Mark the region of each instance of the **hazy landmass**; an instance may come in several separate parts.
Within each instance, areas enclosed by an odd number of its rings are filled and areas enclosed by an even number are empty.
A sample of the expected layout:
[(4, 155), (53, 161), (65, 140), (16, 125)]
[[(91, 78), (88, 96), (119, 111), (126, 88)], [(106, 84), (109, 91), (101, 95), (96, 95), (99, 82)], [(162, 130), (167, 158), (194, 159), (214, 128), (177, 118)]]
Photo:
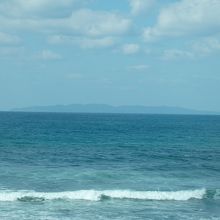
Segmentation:
[(190, 109), (178, 107), (160, 106), (153, 107), (153, 106), (130, 105), (114, 106), (102, 104), (73, 104), (69, 105), (63, 105), (41, 106), (35, 106), (31, 107), (21, 108), (12, 109), (12, 111), (27, 112), (56, 112), (77, 113), (122, 113), (153, 114), (198, 114), (202, 115), (206, 114), (213, 115), (217, 114), (219, 115), (220, 114), (216, 112), (204, 111)]

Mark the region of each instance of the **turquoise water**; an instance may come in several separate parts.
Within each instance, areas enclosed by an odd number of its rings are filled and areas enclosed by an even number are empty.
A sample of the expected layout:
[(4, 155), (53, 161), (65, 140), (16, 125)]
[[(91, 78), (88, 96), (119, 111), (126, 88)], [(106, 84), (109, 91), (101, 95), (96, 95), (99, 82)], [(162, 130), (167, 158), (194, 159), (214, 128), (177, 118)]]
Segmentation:
[(0, 219), (26, 220), (38, 219), (42, 220), (71, 219), (81, 220), (108, 219), (128, 220), (133, 219), (185, 219), (216, 220), (220, 218), (220, 116), (186, 116), (164, 115), (134, 115), (100, 114), (63, 114), (41, 113), (6, 113), (0, 113)]

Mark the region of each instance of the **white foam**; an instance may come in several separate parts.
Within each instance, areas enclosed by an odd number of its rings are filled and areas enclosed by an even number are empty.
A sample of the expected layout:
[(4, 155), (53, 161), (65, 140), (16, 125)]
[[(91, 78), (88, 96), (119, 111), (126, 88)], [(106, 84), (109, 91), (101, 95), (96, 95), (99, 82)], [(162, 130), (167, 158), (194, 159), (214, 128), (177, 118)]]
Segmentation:
[(104, 195), (112, 198), (123, 199), (130, 199), (149, 200), (176, 200), (183, 201), (188, 200), (193, 198), (196, 199), (202, 199), (206, 192), (205, 188), (200, 190), (178, 191), (173, 192), (155, 191), (130, 191), (126, 190), (112, 191), (104, 191)]
[(69, 200), (81, 200), (96, 201), (100, 201), (104, 197), (115, 199), (126, 199), (149, 200), (168, 200), (185, 201), (191, 199), (203, 199), (206, 193), (206, 189), (199, 189), (197, 190), (173, 191), (142, 191), (120, 190), (102, 190), (104, 191), (90, 190), (69, 191), (63, 192), (46, 192), (24, 191), (0, 191), (0, 201), (2, 202), (11, 201), (22, 200), (22, 198), (30, 198), (35, 199), (41, 198), (45, 200), (54, 200), (58, 199)]

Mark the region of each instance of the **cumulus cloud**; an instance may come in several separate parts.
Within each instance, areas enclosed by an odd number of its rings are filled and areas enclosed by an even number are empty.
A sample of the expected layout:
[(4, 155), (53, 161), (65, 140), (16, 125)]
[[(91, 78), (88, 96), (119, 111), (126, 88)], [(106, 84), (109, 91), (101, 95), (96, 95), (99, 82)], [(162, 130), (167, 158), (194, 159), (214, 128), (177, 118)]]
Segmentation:
[(89, 38), (85, 38), (80, 40), (80, 45), (81, 47), (86, 49), (89, 48), (104, 48), (113, 46), (115, 43), (115, 39), (111, 37), (106, 37), (102, 38), (95, 39)]
[(62, 18), (53, 18), (55, 19), (47, 18), (43, 19), (35, 18), (16, 18), (16, 19), (5, 17), (0, 17), (0, 25), (2, 29), (24, 29), (34, 31), (54, 32), (71, 33), (84, 35), (91, 36), (118, 35), (124, 34), (124, 33), (128, 32), (131, 26), (131, 20), (120, 15), (116, 13), (103, 11), (96, 11), (88, 9), (81, 9), (73, 12), (70, 16)]
[(58, 60), (62, 59), (61, 55), (50, 50), (46, 49), (44, 50), (42, 50), (38, 56), (39, 59), (48, 60)]
[(214, 37), (205, 37), (207, 38), (203, 38), (194, 42), (193, 43), (192, 48), (194, 53), (198, 56), (207, 56), (217, 52), (220, 52), (220, 38)]
[(48, 38), (48, 42), (52, 44), (70, 44), (78, 46), (85, 49), (100, 48), (105, 48), (110, 47), (116, 44), (117, 40), (117, 38), (111, 37), (92, 38), (86, 37), (79, 37), (64, 35), (53, 35)]
[(129, 1), (131, 9), (131, 13), (134, 15), (138, 15), (147, 11), (155, 4), (155, 0), (131, 0)]
[[(4, 1), (0, 1), (0, 10), (1, 14), (13, 17), (50, 17), (66, 15), (66, 14), (71, 13), (72, 8), (76, 5), (80, 3), (80, 1), (78, 0), (26, 0), (2, 0)], [(85, 0), (81, 0), (81, 2), (85, 2)]]
[(11, 46), (2, 46), (4, 47), (0, 47), (0, 58), (10, 58), (14, 57), (19, 58), (17, 57), (22, 57), (22, 56), (24, 53), (24, 49), (23, 47)]
[[(89, 9), (83, 7), (91, 0), (27, 0), (5, 0), (0, 2), (0, 43), (12, 42), (18, 40), (14, 37), (2, 33), (6, 32), (10, 33), (12, 30), (18, 32), (26, 31), (31, 32), (38, 32), (44, 35), (49, 35), (49, 43), (64, 43), (77, 44), (82, 48), (106, 48), (115, 45), (121, 35), (122, 37), (129, 32), (132, 26), (132, 19), (117, 12), (96, 10)], [(43, 57), (49, 57), (48, 53), (44, 53)]]
[(88, 35), (92, 36), (96, 36), (112, 34), (122, 34), (128, 31), (131, 25), (131, 20), (127, 18), (125, 18), (118, 14), (110, 12), (99, 11), (95, 11), (88, 9), (82, 9), (73, 13), (69, 19), (68, 18), (67, 24), (71, 29), (81, 31)]
[(122, 52), (127, 55), (135, 54), (139, 52), (140, 50), (140, 46), (137, 44), (126, 44), (122, 46)]
[(70, 44), (68, 43), (73, 43), (75, 42), (75, 38), (71, 36), (61, 35), (52, 35), (48, 37), (48, 42), (52, 44), (62, 44), (66, 43)]
[(168, 49), (164, 51), (162, 55), (162, 59), (167, 60), (176, 60), (181, 59), (190, 58), (190, 59), (194, 57), (194, 54), (191, 52), (186, 50), (172, 49)]
[(141, 64), (137, 65), (129, 66), (129, 70), (142, 71), (149, 69), (149, 65)]
[(191, 44), (189, 44), (187, 49), (183, 50), (184, 49), (168, 49), (164, 51), (163, 50), (162, 58), (165, 60), (170, 60), (189, 59), (194, 59), (201, 58), (215, 54), (220, 52), (220, 39), (217, 37), (205, 37), (198, 39), (195, 41), (191, 42)]
[(0, 32), (0, 44), (4, 44), (2, 45), (9, 44), (16, 44), (20, 42), (20, 38), (14, 35), (9, 34), (2, 32)]
[(66, 77), (66, 78), (76, 80), (83, 79), (84, 78), (82, 74), (76, 73), (69, 73), (71, 74), (67, 74)]
[(215, 32), (219, 30), (220, 26), (219, 20), (220, 20), (220, 0), (181, 0), (161, 10), (160, 14), (159, 14), (157, 22), (155, 26), (146, 28), (144, 32), (144, 38), (146, 41), (150, 41), (166, 36), (181, 36), (190, 34), (195, 33), (206, 34)]

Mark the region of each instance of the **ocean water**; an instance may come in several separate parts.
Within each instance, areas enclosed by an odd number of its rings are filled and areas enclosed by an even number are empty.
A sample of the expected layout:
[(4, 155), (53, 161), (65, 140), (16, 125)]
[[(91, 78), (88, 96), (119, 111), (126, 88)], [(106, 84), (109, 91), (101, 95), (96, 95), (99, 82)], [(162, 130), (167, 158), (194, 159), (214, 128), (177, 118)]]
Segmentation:
[(111, 114), (66, 114), (44, 113), (13, 113), (1, 112), (0, 117), (0, 220), (21, 220), (70, 220), (102, 220), (115, 219), (119, 220), (144, 219), (170, 219), (215, 220), (220, 219), (220, 116), (135, 115)]

